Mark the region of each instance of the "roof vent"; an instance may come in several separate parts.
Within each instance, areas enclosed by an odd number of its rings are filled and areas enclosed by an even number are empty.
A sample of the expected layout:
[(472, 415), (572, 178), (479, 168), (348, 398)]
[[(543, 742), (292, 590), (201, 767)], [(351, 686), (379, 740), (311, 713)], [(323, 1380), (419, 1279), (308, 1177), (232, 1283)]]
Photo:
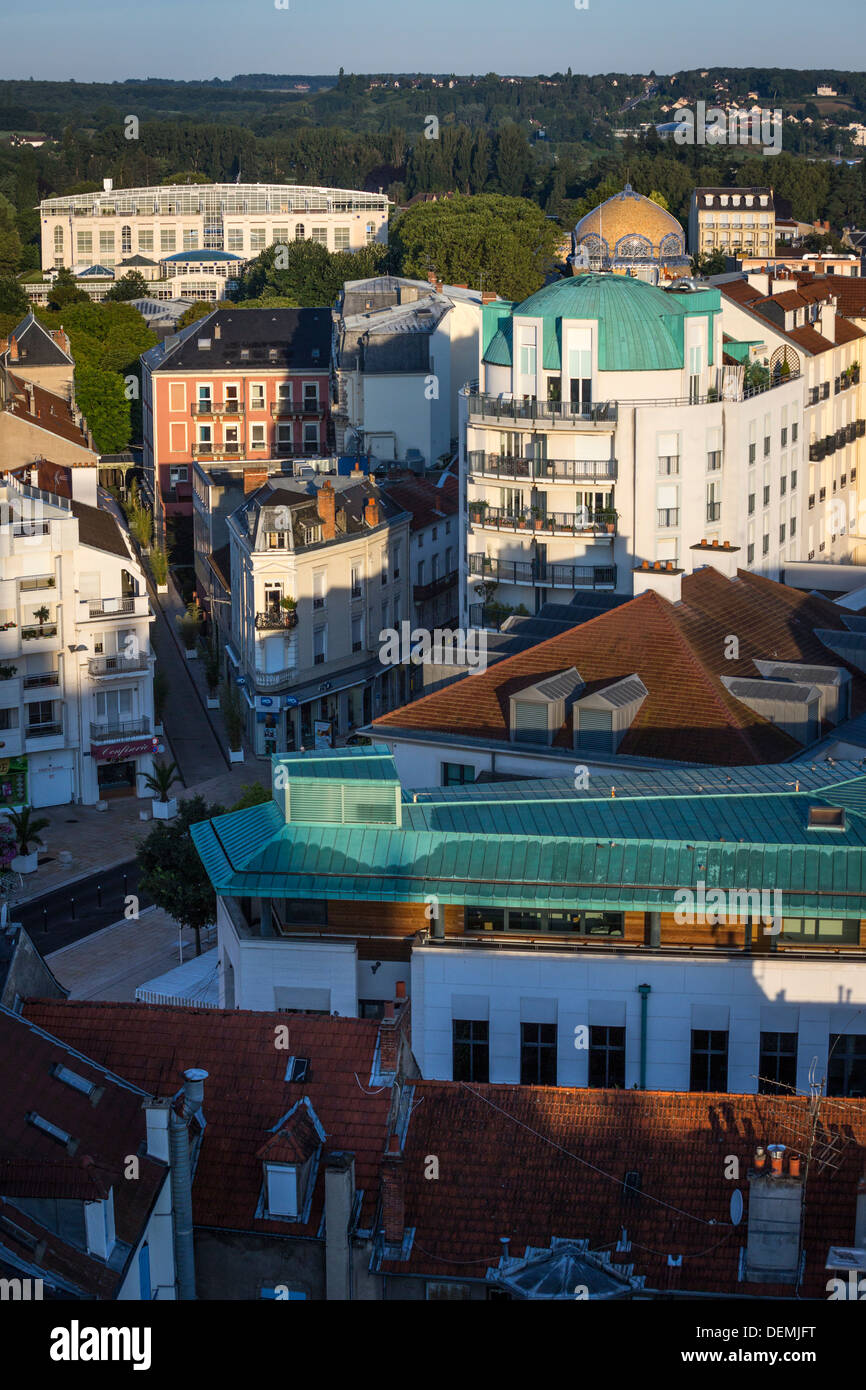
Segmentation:
[(198, 338), (198, 349), (201, 351), (208, 351), (211, 347), (211, 338)]

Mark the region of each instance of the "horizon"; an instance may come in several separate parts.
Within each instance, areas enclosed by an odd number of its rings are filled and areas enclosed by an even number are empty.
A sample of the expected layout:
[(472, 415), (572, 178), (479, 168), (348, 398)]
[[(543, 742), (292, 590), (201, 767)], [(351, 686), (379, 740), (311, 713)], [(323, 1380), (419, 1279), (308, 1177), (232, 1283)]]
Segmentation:
[[(724, 34), (696, 34), (672, 39), (683, 16), (679, 6), (664, 0), (649, 13), (637, 0), (586, 0), (586, 8), (576, 9), (576, 0), (540, 0), (533, 8), (531, 33), (519, 33), (527, 18), (522, 0), (475, 0), (469, 20), (462, 0), (438, 0), (435, 33), (430, 34), (430, 12), (390, 0), (373, 0), (362, 14), (347, 0), (331, 0), (325, 17), (305, 0), (263, 0), (257, 11), (244, 10), (242, 34), (232, 34), (238, 9), (225, 0), (176, 6), (163, 0), (107, 30), (103, 0), (85, 0), (73, 10), (58, 0), (46, 0), (39, 17), (51, 41), (50, 58), (39, 45), (40, 67), (34, 70), (32, 16), (22, 9), (7, 16), (4, 26), (5, 54), (0, 80), (80, 82), (174, 81), (201, 82), (263, 72), (262, 52), (272, 61), (274, 47), (285, 41), (299, 76), (333, 76), (342, 67), (355, 74), (469, 75), (537, 76), (568, 69), (586, 76), (656, 72), (666, 74), (695, 69), (758, 67), (855, 72), (866, 65), (866, 35), (860, 0), (839, 0), (827, 32), (811, 33), (815, 8), (805, 0), (790, 0), (782, 33), (777, 13), (756, 11), (747, 0), (732, 0), (724, 12)], [(165, 72), (167, 32), (174, 52), (186, 54), (190, 70), (184, 76)], [(71, 73), (67, 55), (81, 52), (81, 33), (88, 33), (87, 59)], [(140, 57), (123, 79), (107, 75), (129, 60), (130, 47)], [(850, 66), (837, 68), (840, 32), (844, 33)], [(424, 67), (406, 62), (409, 53), (431, 59)], [(745, 43), (752, 61), (745, 66), (735, 55)], [(520, 71), (511, 64), (517, 47), (524, 56)], [(711, 60), (703, 49), (718, 48)]]

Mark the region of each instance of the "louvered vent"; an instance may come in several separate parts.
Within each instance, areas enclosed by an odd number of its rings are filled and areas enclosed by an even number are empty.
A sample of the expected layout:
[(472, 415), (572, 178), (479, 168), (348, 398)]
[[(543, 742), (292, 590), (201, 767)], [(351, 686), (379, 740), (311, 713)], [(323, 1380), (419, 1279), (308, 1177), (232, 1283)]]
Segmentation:
[(516, 741), (546, 744), (549, 740), (548, 707), (546, 703), (514, 700), (513, 704), (515, 724), (513, 732)]
[(608, 753), (612, 751), (613, 732), (612, 727), (612, 714), (608, 711), (580, 708), (577, 713), (578, 725), (575, 742), (577, 747)]
[(299, 824), (388, 825), (394, 826), (400, 823), (397, 791), (393, 784), (308, 782), (291, 780), (286, 795), (286, 818), (288, 822)]

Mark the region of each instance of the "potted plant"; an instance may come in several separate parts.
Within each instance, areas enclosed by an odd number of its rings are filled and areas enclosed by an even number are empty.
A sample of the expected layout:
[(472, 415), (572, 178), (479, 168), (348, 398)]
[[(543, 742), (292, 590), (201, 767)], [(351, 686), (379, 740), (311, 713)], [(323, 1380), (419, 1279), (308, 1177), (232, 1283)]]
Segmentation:
[(181, 617), (176, 619), (180, 628), (181, 638), (183, 642), (187, 660), (197, 659), (197, 643), (201, 628), (202, 610), (194, 600), (187, 604), (186, 613)]
[(34, 610), (34, 617), (38, 620), (40, 632), (41, 633), (44, 624), (48, 619), (50, 615), (48, 607), (43, 605)]
[(219, 708), (218, 688), (220, 683), (221, 667), (219, 649), (215, 642), (202, 643), (201, 647), (204, 665), (204, 674), (208, 689), (207, 706), (210, 710)]
[(297, 602), (295, 598), (291, 596), (284, 596), (280, 601), (280, 606), (285, 616), (285, 623), (287, 627), (292, 627), (296, 625), (297, 621)]
[(238, 692), (235, 685), (224, 681), (221, 692), (220, 705), (229, 745), (229, 762), (238, 763), (245, 761), (242, 741), (243, 725), (243, 716)]
[(165, 705), (168, 695), (168, 682), (164, 672), (158, 670), (154, 673), (153, 682), (154, 726), (154, 733), (163, 733), (163, 716)]
[(34, 847), (43, 844), (40, 832), (50, 825), (48, 818), (33, 817), (32, 807), (26, 806), (20, 810), (7, 812), (8, 818), (16, 839), (18, 854), (11, 861), (10, 868), (23, 874), (35, 872), (38, 866), (38, 850)]
[(540, 507), (536, 505), (531, 508), (535, 531), (536, 530), (541, 530), (544, 522), (544, 515)]
[(144, 774), (144, 785), (155, 794), (152, 804), (154, 818), (170, 820), (177, 813), (177, 800), (169, 797), (170, 788), (180, 779), (175, 762), (155, 761), (153, 765), (153, 774)]
[(167, 550), (161, 546), (154, 546), (150, 553), (150, 566), (158, 594), (168, 594), (168, 577), (169, 563)]
[(17, 673), (17, 666), (6, 663), (0, 665), (0, 680), (9, 680), (15, 677)]

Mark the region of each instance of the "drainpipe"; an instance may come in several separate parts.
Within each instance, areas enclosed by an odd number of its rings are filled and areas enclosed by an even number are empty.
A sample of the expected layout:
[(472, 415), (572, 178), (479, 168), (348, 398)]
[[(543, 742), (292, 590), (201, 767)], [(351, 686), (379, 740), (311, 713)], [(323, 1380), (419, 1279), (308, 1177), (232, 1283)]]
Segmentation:
[(196, 1299), (192, 1203), (192, 1183), (188, 1121), (200, 1112), (203, 1096), (203, 1084), (209, 1074), (205, 1070), (189, 1069), (183, 1073), (183, 1102), (181, 1114), (171, 1105), (169, 1124), (169, 1148), (175, 1258), (178, 1295), (179, 1300), (189, 1301)]
[(643, 984), (637, 987), (637, 991), (641, 996), (641, 1021), (640, 1044), (640, 1079), (639, 1086), (640, 1090), (646, 1090), (646, 1070), (648, 997), (652, 987), (648, 984)]

